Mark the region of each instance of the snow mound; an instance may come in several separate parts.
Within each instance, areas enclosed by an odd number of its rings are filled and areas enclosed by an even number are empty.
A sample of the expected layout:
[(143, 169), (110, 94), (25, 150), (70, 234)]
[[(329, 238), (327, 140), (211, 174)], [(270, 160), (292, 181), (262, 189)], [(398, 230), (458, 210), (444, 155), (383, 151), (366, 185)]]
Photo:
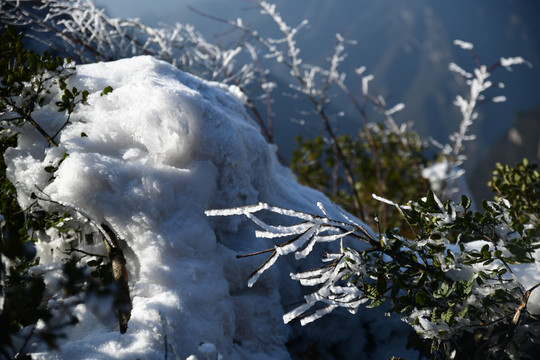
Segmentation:
[[(253, 230), (240, 216), (216, 221), (205, 216), (204, 210), (252, 204), (260, 201), (304, 211), (318, 212), (316, 202), (322, 202), (328, 210), (333, 207), (321, 193), (298, 185), (288, 169), (278, 164), (274, 147), (266, 143), (252, 119), (245, 112), (238, 89), (204, 81), (150, 57), (137, 57), (113, 62), (79, 66), (69, 85), (89, 91), (88, 103), (77, 107), (71, 118), (71, 122), (59, 135), (59, 147), (53, 148), (30, 126), (25, 127), (17, 147), (6, 152), (9, 179), (15, 184), (23, 209), (35, 201), (30, 195), (40, 189), (53, 200), (79, 208), (98, 221), (106, 220), (124, 240), (133, 306), (132, 314), (126, 334), (119, 334), (118, 324), (100, 310), (103, 304), (78, 304), (74, 310), (79, 322), (68, 329), (66, 338), (60, 341), (60, 351), (51, 351), (38, 342), (30, 346), (34, 359), (163, 359), (167, 344), (170, 356), (183, 359), (191, 355), (206, 356), (204, 342), (228, 359), (289, 359), (286, 346), (289, 330), (282, 322), (281, 298), (278, 271), (271, 271), (253, 289), (247, 289), (247, 276), (260, 263), (260, 259), (237, 260), (234, 255), (266, 248), (268, 244), (254, 241)], [(41, 264), (59, 264), (66, 246), (55, 232), (48, 232), (37, 244)], [(52, 106), (42, 108), (34, 114), (37, 121), (51, 134), (61, 127), (66, 118)], [(59, 166), (53, 177), (43, 169), (48, 166)], [(104, 96), (102, 91), (108, 85), (115, 90)], [(49, 286), (58, 279), (45, 277)]]

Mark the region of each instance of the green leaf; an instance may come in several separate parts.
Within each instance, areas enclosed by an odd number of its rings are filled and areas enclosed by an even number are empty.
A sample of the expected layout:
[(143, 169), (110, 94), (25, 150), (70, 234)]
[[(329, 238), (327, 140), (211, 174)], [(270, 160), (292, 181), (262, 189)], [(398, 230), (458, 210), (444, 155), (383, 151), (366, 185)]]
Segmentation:
[(451, 287), (445, 280), (440, 286), (433, 294), (434, 297), (445, 298), (451, 293)]
[(466, 209), (468, 209), (470, 207), (471, 203), (471, 199), (464, 195), (462, 195), (461, 198), (461, 206), (462, 206)]
[(366, 308), (374, 308), (379, 306), (385, 302), (385, 299), (383, 298), (378, 298), (380, 299), (372, 300), (370, 304), (366, 305)]
[(384, 276), (385, 275), (380, 275), (377, 281), (377, 290), (378, 294), (382, 296), (386, 292), (387, 288), (387, 282)]
[(447, 324), (452, 325), (453, 321), (455, 315), (453, 307), (450, 307), (447, 311), (442, 313), (441, 316), (441, 320), (442, 320), (447, 323)]
[(458, 314), (459, 317), (464, 318), (466, 317), (469, 311), (469, 306), (467, 305), (466, 304), (463, 308)]
[(433, 192), (430, 190), (429, 189), (426, 199), (426, 203), (429, 207), (434, 209), (438, 209), (438, 204), (436, 200), (435, 201), (435, 196)]
[(378, 295), (377, 289), (373, 286), (370, 284), (364, 284), (364, 292), (367, 297), (374, 300), (377, 299)]
[(422, 291), (418, 291), (415, 296), (415, 300), (418, 305), (423, 306), (428, 302), (429, 298), (429, 296), (426, 292)]
[(490, 259), (491, 258), (491, 254), (488, 243), (482, 247), (480, 252), (482, 256), (486, 259)]
[(103, 90), (100, 94), (100, 96), (106, 95), (112, 92), (113, 90), (114, 89), (110, 86), (108, 86), (103, 89)]
[(57, 169), (57, 167), (53, 166), (47, 166), (43, 169), (47, 172), (50, 173), (54, 173)]

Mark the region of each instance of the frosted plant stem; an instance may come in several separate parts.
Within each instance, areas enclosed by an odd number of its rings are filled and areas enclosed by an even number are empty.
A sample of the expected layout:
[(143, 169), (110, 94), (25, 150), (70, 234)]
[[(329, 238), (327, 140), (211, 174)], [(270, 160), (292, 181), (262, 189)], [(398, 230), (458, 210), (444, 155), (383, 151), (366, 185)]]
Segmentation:
[(122, 335), (126, 332), (131, 315), (132, 305), (128, 281), (128, 273), (126, 267), (126, 260), (123, 251), (120, 246), (117, 235), (105, 221), (100, 224), (84, 211), (72, 205), (63, 203), (52, 199), (44, 192), (36, 186), (40, 193), (44, 194), (47, 198), (38, 197), (38, 199), (56, 204), (62, 207), (75, 211), (87, 219), (102, 236), (105, 247), (112, 267), (113, 279), (117, 287), (115, 305), (118, 312), (118, 317), (120, 332)]

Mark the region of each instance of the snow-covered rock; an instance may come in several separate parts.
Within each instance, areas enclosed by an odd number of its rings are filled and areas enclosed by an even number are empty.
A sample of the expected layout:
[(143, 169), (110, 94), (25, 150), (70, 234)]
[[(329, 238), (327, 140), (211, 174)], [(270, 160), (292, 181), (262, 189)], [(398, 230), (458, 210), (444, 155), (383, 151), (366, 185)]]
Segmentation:
[[(20, 136), (18, 147), (7, 151), (8, 176), (15, 185), (23, 208), (34, 202), (31, 193), (77, 207), (97, 221), (107, 220), (124, 241), (133, 309), (126, 334), (120, 334), (114, 315), (107, 311), (111, 304), (104, 301), (88, 301), (73, 308), (79, 324), (66, 328), (66, 338), (60, 340), (60, 350), (52, 350), (34, 340), (27, 347), (34, 359), (164, 359), (166, 351), (169, 359), (205, 358), (210, 350), (226, 359), (290, 359), (286, 345), (291, 329), (282, 323), (283, 303), (301, 300), (301, 292), (292, 281), (282, 286), (290, 270), (285, 263), (267, 272), (253, 288), (247, 288), (247, 277), (265, 258), (236, 259), (236, 255), (263, 249), (273, 245), (254, 238), (252, 224), (241, 217), (211, 218), (205, 216), (205, 210), (253, 204), (261, 201), (286, 208), (319, 213), (316, 202), (322, 202), (330, 216), (337, 216), (327, 198), (318, 192), (299, 185), (289, 170), (278, 163), (274, 147), (266, 143), (257, 126), (244, 110), (242, 95), (237, 88), (206, 82), (150, 57), (137, 57), (113, 62), (79, 66), (68, 85), (89, 91), (88, 104), (77, 106), (69, 124), (59, 134), (59, 147), (51, 147), (33, 127), (26, 126)], [(345, 331), (355, 321), (348, 315), (349, 325), (338, 315), (325, 321), (341, 331), (330, 335), (313, 327), (306, 330), (319, 345), (331, 338), (333, 342), (353, 340), (349, 347), (363, 353), (353, 341), (365, 343), (363, 330)], [(67, 244), (50, 230), (37, 244), (42, 271), (59, 265)], [(51, 104), (34, 113), (36, 120), (52, 135), (66, 120)], [(396, 333), (392, 330), (379, 342), (396, 341)], [(52, 275), (44, 277), (52, 289), (59, 278)], [(48, 166), (59, 166), (53, 177), (43, 169)], [(108, 85), (115, 90), (104, 96), (102, 91)], [(53, 202), (41, 201), (42, 206), (55, 206)]]

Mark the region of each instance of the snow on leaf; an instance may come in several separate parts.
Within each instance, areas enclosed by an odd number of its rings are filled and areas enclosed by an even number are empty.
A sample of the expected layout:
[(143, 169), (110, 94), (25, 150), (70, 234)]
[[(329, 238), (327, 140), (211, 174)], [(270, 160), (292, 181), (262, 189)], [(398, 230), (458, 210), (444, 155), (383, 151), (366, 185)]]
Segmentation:
[(311, 304), (306, 303), (293, 309), (293, 310), (283, 315), (283, 319), (284, 323), (288, 323), (304, 313), (305, 312), (311, 308)]
[(327, 314), (331, 313), (337, 306), (338, 305), (329, 305), (320, 309), (319, 309), (312, 314), (308, 316), (304, 317), (300, 320), (302, 326), (303, 326), (316, 320), (322, 317)]
[(457, 39), (453, 41), (454, 45), (458, 46), (463, 49), (466, 50), (472, 50), (474, 46), (473, 45), (472, 43), (467, 42)]
[(452, 63), (449, 64), (449, 70), (459, 74), (466, 78), (472, 78), (473, 75), (470, 73), (466, 71), (458, 65), (452, 62)]
[(523, 64), (529, 66), (527, 67), (532, 67), (532, 64), (523, 58), (519, 56), (517, 57), (513, 57), (507, 58), (501, 57), (500, 60), (501, 66), (505, 67), (507, 71), (512, 71), (511, 66), (516, 65), (521, 65)]
[(367, 95), (368, 93), (368, 83), (372, 80), (374, 79), (374, 75), (370, 75), (372, 74), (362, 77), (362, 93), (363, 95)]
[(276, 262), (279, 256), (275, 250), (270, 257), (249, 277), (248, 282), (248, 287), (252, 287), (257, 281), (260, 276)]
[(385, 115), (389, 116), (404, 109), (405, 107), (406, 106), (402, 103), (398, 103), (398, 104), (394, 106), (388, 110), (385, 111)]

